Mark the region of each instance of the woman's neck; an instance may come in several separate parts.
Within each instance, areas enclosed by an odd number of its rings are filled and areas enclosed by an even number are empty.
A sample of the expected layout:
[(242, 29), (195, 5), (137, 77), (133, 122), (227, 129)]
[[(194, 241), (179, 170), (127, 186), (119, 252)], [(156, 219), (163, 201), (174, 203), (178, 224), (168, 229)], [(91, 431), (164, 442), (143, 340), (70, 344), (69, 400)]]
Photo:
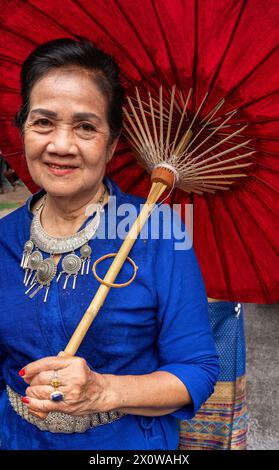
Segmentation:
[[(54, 196), (48, 193), (45, 205), (41, 214), (41, 223), (44, 229), (50, 236), (63, 237), (72, 235), (76, 233), (90, 214), (88, 211), (88, 206), (98, 202), (103, 194), (105, 187), (103, 183), (101, 182), (94, 192), (72, 197)], [(107, 197), (103, 202), (103, 203), (107, 203)]]

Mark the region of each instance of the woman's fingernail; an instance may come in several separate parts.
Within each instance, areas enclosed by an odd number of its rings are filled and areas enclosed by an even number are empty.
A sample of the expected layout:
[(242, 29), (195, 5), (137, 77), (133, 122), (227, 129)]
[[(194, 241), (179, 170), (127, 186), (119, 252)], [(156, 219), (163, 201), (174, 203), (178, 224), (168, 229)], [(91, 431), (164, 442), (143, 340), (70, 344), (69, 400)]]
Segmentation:
[(23, 403), (28, 404), (30, 403), (30, 399), (27, 397), (23, 397), (22, 400)]
[(21, 377), (25, 375), (26, 373), (24, 368), (20, 370), (19, 373), (19, 374)]

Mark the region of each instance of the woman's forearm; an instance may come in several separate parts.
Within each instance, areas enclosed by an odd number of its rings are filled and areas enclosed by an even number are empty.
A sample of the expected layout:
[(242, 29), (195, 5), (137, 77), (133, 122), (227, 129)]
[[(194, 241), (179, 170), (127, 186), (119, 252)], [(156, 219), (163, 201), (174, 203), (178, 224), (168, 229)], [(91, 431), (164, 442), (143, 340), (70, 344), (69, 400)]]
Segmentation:
[(113, 375), (106, 375), (111, 388), (112, 404), (112, 409), (116, 409), (123, 412), (137, 415), (154, 416), (159, 416), (169, 414), (186, 405), (192, 403), (191, 398), (184, 384), (173, 374), (163, 371), (157, 371), (150, 374), (142, 375), (127, 375), (123, 376)]

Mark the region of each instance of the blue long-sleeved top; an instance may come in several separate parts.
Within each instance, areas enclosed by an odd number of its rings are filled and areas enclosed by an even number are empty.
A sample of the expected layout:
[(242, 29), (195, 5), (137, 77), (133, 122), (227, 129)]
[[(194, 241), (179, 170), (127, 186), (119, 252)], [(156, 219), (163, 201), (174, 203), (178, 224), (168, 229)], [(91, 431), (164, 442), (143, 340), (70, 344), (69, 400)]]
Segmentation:
[[(32, 216), (31, 205), (45, 193), (41, 190), (26, 201), (25, 205), (0, 220), (0, 354), (1, 368), (0, 385), (2, 390), (0, 426), (2, 449), (176, 449), (178, 445), (178, 419), (191, 418), (213, 391), (218, 373), (218, 360), (208, 319), (208, 305), (204, 285), (194, 251), (188, 243), (187, 249), (175, 249), (179, 246), (178, 239), (173, 235), (163, 236), (162, 214), (156, 220), (156, 210), (152, 215), (145, 228), (146, 239), (138, 238), (130, 254), (139, 268), (134, 283), (121, 289), (111, 289), (104, 304), (90, 328), (78, 352), (87, 362), (92, 369), (100, 373), (137, 375), (150, 373), (158, 370), (170, 372), (182, 380), (194, 402), (171, 414), (158, 417), (125, 416), (115, 422), (93, 428), (82, 434), (55, 434), (40, 430), (17, 415), (10, 406), (5, 389), (6, 384), (21, 395), (25, 394), (26, 385), (17, 372), (31, 361), (57, 354), (64, 349), (82, 316), (88, 307), (99, 285), (91, 273), (87, 276), (78, 276), (75, 291), (70, 281), (64, 291), (62, 282), (52, 282), (47, 302), (43, 302), (44, 292), (40, 291), (32, 300), (25, 294), (26, 288), (23, 283), (24, 272), (20, 265), (24, 243), (29, 239)], [(115, 183), (106, 177), (105, 182), (112, 196), (101, 217), (101, 223), (95, 236), (89, 243), (92, 249), (92, 261), (107, 253), (117, 252), (122, 242), (118, 233), (114, 234), (116, 227), (124, 229), (126, 211), (132, 206), (138, 213), (144, 200), (121, 192)], [(132, 269), (130, 263), (126, 262), (117, 278), (117, 282), (124, 282), (131, 277)], [(103, 277), (110, 262), (105, 261), (98, 266), (98, 274)], [(166, 224), (179, 222), (170, 210)], [(159, 236), (152, 237), (157, 225)], [(58, 266), (58, 274), (62, 269), (60, 259)], [(118, 213), (115, 221), (113, 213)], [(50, 256), (44, 252), (44, 258)], [(90, 215), (83, 226), (90, 220)]]

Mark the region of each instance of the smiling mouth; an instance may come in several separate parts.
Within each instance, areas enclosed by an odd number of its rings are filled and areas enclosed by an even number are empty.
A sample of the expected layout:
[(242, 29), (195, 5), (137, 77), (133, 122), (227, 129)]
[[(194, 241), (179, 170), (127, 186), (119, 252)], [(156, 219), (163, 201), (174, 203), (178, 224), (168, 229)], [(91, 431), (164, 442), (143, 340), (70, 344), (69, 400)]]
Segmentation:
[(54, 164), (49, 163), (45, 163), (48, 167), (59, 170), (76, 169), (77, 169), (77, 167), (69, 166), (56, 165)]

